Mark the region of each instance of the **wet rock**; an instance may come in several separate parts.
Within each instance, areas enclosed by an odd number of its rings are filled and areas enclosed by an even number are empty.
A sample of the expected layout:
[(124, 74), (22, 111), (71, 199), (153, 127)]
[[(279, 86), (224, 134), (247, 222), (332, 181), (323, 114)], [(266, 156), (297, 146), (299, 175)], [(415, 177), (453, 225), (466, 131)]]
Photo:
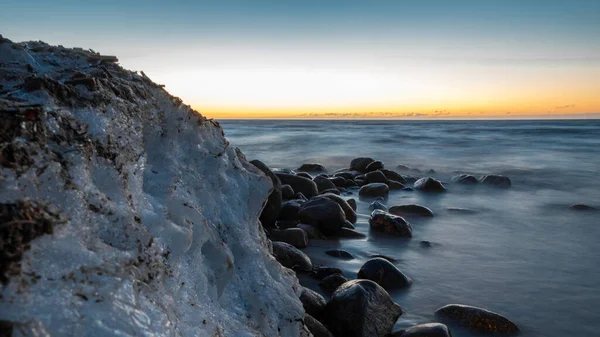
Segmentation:
[(381, 210), (386, 211), (388, 210), (387, 206), (386, 206), (382, 203), (380, 201), (376, 200), (377, 201), (373, 201), (369, 206), (369, 210), (373, 211), (374, 210)]
[(320, 322), (309, 314), (305, 314), (304, 319), (304, 323), (308, 329), (312, 334), (315, 337), (333, 337), (333, 336), (329, 330)]
[(482, 184), (499, 187), (504, 188), (508, 188), (512, 186), (511, 180), (507, 177), (500, 175), (485, 175), (479, 178), (479, 182)]
[(313, 277), (319, 280), (321, 280), (328, 276), (335, 274), (338, 274), (343, 275), (343, 273), (341, 269), (333, 267), (317, 267), (313, 269), (312, 274)]
[(393, 206), (389, 208), (388, 212), (394, 215), (403, 216), (412, 216), (433, 217), (434, 213), (427, 207), (416, 204), (410, 204), (408, 205), (403, 205)]
[(343, 227), (344, 228), (351, 229), (355, 229), (355, 226), (349, 221), (347, 219)]
[(479, 182), (476, 177), (466, 174), (460, 174), (451, 178), (451, 181), (455, 183), (463, 184), (468, 185), (476, 184)]
[(402, 314), (402, 310), (398, 304), (394, 303), (389, 295), (383, 288), (372, 281), (368, 280), (354, 280), (345, 283), (336, 290), (325, 309), (325, 317), (324, 321), (330, 330), (335, 336), (360, 337), (383, 337), (390, 333), (398, 317)]
[(373, 254), (369, 256), (372, 258), (382, 258), (386, 260), (391, 262), (395, 262), (399, 260), (396, 258), (381, 254)]
[(357, 275), (358, 279), (367, 279), (372, 280), (386, 289), (394, 289), (407, 287), (411, 285), (412, 281), (409, 277), (402, 273), (399, 269), (386, 259), (380, 258), (374, 258), (369, 260), (362, 266)]
[(312, 180), (313, 178), (309, 173), (305, 172), (298, 172), (296, 175), (300, 177), (301, 177)]
[(348, 199), (346, 200), (348, 204), (348, 206), (349, 204), (351, 208), (356, 212), (357, 207), (356, 200), (354, 199)]
[(302, 287), (302, 291), (300, 296), (300, 300), (302, 303), (306, 313), (314, 317), (322, 318), (326, 303), (326, 301), (324, 297), (316, 292), (308, 288)]
[(383, 169), (384, 165), (381, 161), (373, 161), (365, 168), (366, 172), (370, 172), (378, 170)]
[(346, 180), (352, 180), (354, 179), (354, 175), (350, 172), (346, 171), (342, 172), (339, 172), (334, 174), (334, 178), (337, 177), (342, 178)]
[(325, 291), (329, 293), (333, 293), (337, 288), (348, 281), (341, 273), (334, 273), (323, 278), (319, 284), (321, 288)]
[(296, 221), (300, 218), (298, 214), (300, 210), (301, 206), (302, 205), (294, 200), (292, 200), (285, 202), (281, 207), (281, 208), (278, 219), (280, 221)]
[(332, 189), (327, 189), (321, 192), (323, 194), (331, 194), (340, 195), (341, 193), (339, 189), (337, 188), (330, 188)]
[(390, 190), (400, 190), (405, 189), (405, 185), (399, 182), (391, 180), (388, 180), (387, 184)]
[(401, 164), (399, 164), (396, 168), (397, 170), (402, 171), (420, 171), (418, 170), (413, 168), (407, 165)]
[(270, 237), (272, 241), (276, 241), (283, 242), (290, 244), (297, 248), (303, 248), (307, 247), (308, 243), (308, 237), (307, 233), (303, 230), (299, 228), (287, 228), (289, 229), (281, 230), (275, 229), (270, 232)]
[(327, 237), (321, 233), (319, 229), (317, 227), (306, 224), (299, 224), (296, 226), (304, 231), (305, 231), (309, 239), (314, 239), (323, 240), (327, 239)]
[(447, 209), (449, 212), (467, 214), (473, 214), (477, 213), (477, 211), (465, 208), (451, 207), (447, 208)]
[(362, 173), (367, 172), (367, 167), (374, 161), (372, 158), (364, 157), (360, 157), (352, 160), (350, 164), (350, 170), (355, 170)]
[(366, 180), (367, 179), (362, 179), (356, 178), (354, 181), (357, 185), (362, 187), (363, 186), (367, 184), (368, 184)]
[(327, 172), (327, 170), (323, 165), (315, 163), (307, 163), (309, 164), (304, 164), (300, 166), (300, 167), (296, 169), (297, 172), (301, 172), (322, 173)]
[(416, 181), (413, 186), (414, 189), (417, 190), (424, 192), (433, 192), (435, 193), (444, 192), (448, 191), (446, 189), (441, 182), (433, 178), (429, 177), (425, 177)]
[(420, 241), (420, 243), (421, 247), (428, 248), (432, 247), (433, 246), (431, 242), (429, 241), (424, 240)]
[(348, 252), (344, 250), (337, 249), (335, 250), (329, 250), (325, 251), (326, 254), (333, 257), (349, 260), (354, 259), (353, 255)]
[(337, 187), (346, 187), (347, 179), (346, 179), (342, 177), (334, 177), (328, 179)]
[(583, 204), (576, 204), (571, 206), (568, 208), (572, 210), (583, 211), (593, 211), (598, 210), (598, 209), (592, 206), (587, 205)]
[(519, 332), (517, 325), (501, 315), (481, 308), (471, 306), (456, 304), (450, 304), (441, 308), (436, 311), (436, 315), (441, 318), (481, 332), (507, 334), (515, 334)]
[(295, 220), (278, 220), (276, 223), (276, 228), (282, 230), (292, 228), (296, 228), (299, 223), (299, 221)]
[(367, 236), (353, 229), (346, 228), (342, 228), (337, 234), (337, 237), (343, 238), (354, 239), (365, 239), (366, 237)]
[(291, 186), (286, 184), (287, 185), (282, 185), (281, 189), (282, 195), (283, 200), (289, 200), (294, 198), (295, 193), (292, 187)]
[(404, 218), (379, 210), (374, 210), (371, 214), (369, 222), (371, 229), (376, 231), (381, 232), (392, 235), (404, 237), (412, 237), (412, 226)]
[(344, 187), (349, 188), (356, 187), (360, 186), (355, 181), (351, 180), (346, 180), (345, 185)]
[(282, 265), (293, 270), (308, 271), (312, 270), (312, 264), (310, 258), (304, 253), (293, 246), (287, 243), (281, 242), (272, 242), (273, 254), (277, 261)]
[(300, 192), (296, 192), (296, 195), (295, 193), (294, 198), (300, 200), (307, 201), (308, 199), (304, 194)]
[(365, 177), (368, 183), (386, 183), (389, 181), (388, 180), (384, 174), (380, 171), (371, 171), (366, 174)]
[(337, 203), (342, 209), (343, 210), (347, 220), (351, 222), (351, 223), (355, 223), (357, 220), (357, 215), (355, 211), (350, 204), (346, 200), (339, 196), (338, 195), (326, 193), (318, 197), (324, 197), (329, 199)]
[(390, 335), (390, 337), (450, 337), (452, 336), (447, 326), (443, 324), (439, 323), (427, 323), (413, 326), (401, 331), (395, 332)]
[(301, 222), (317, 227), (324, 235), (328, 236), (337, 233), (343, 226), (346, 220), (345, 214), (343, 210), (339, 205), (339, 204), (326, 197), (319, 197), (311, 200), (302, 205), (300, 210), (298, 213)]
[(319, 193), (323, 193), (323, 191), (332, 189), (336, 189), (335, 185), (332, 181), (325, 177), (321, 176), (316, 176), (313, 180), (317, 186)]
[(282, 194), (282, 185), (279, 179), (265, 164), (258, 160), (254, 160), (250, 162), (252, 164), (260, 170), (271, 179), (273, 186), (273, 190), (270, 194), (260, 216), (260, 220), (262, 225), (267, 228), (271, 228), (274, 227), (280, 211), (281, 210)]
[(382, 183), (373, 183), (362, 186), (359, 191), (359, 198), (373, 198), (380, 197), (387, 198), (389, 192), (389, 188), (386, 184)]
[(280, 179), (282, 184), (286, 184), (291, 186), (295, 192), (300, 192), (305, 196), (309, 198), (318, 195), (318, 190), (316, 184), (311, 180), (307, 178), (295, 175), (288, 174), (282, 173), (276, 173), (277, 177)]
[(400, 183), (405, 184), (406, 182), (403, 176), (395, 171), (384, 169), (379, 170), (384, 174), (387, 179), (390, 180), (396, 181)]

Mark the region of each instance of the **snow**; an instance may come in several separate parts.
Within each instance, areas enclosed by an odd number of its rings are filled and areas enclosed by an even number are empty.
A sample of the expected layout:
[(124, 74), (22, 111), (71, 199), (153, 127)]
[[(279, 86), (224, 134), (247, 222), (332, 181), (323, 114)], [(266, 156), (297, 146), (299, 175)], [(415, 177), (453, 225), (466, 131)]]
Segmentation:
[[(98, 81), (98, 90), (89, 90), (83, 85), (68, 86), (76, 93), (74, 105), (43, 89), (29, 92), (17, 86), (30, 74), (23, 74), (25, 65), (31, 65), (35, 76), (52, 78), (62, 84), (77, 71), (93, 77), (100, 73), (99, 67), (85, 61), (90, 52), (49, 46), (39, 42), (13, 44), (6, 41), (0, 44), (0, 70), (15, 77), (3, 76), (0, 103), (10, 106), (41, 103), (44, 111), (40, 118), (46, 133), (45, 142), (35, 143), (21, 137), (14, 140), (36, 150), (33, 164), (21, 171), (3, 167), (0, 172), (0, 203), (12, 203), (25, 199), (53, 205), (67, 221), (55, 227), (54, 234), (37, 237), (21, 259), (21, 273), (0, 289), (0, 318), (18, 323), (17, 333), (42, 335), (113, 336), (298, 336), (304, 329), (301, 322), (304, 313), (298, 296), (301, 289), (293, 272), (283, 267), (270, 255), (267, 240), (257, 219), (272, 186), (270, 181), (227, 142), (218, 124), (203, 117), (139, 74), (123, 70), (115, 64), (102, 65), (112, 76)], [(115, 86), (125, 94), (115, 93)]]

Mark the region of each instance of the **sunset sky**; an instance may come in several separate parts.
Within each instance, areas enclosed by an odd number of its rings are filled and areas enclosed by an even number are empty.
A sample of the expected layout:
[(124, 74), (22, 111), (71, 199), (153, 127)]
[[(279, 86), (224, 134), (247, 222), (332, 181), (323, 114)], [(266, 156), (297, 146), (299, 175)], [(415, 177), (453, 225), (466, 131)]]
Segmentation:
[(555, 1), (551, 0), (457, 1), (438, 0), (408, 1), (248, 1), (112, 1), (26, 1), (0, 0), (0, 34), (14, 41), (42, 40), (52, 44), (90, 48), (105, 54), (116, 54), (125, 68), (141, 70), (208, 117), (223, 118), (285, 117), (406, 118), (556, 116), (560, 115), (600, 113), (600, 0)]

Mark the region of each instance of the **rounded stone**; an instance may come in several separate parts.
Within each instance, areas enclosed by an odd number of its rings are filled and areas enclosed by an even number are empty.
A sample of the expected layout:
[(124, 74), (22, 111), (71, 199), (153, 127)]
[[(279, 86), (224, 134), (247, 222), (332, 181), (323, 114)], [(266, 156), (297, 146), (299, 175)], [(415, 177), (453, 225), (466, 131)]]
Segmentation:
[(367, 279), (372, 280), (386, 289), (391, 289), (402, 288), (410, 286), (412, 282), (411, 278), (404, 274), (395, 266), (387, 260), (382, 258), (374, 258), (367, 261), (358, 272), (357, 277), (360, 279)]
[(286, 184), (291, 186), (296, 193), (300, 192), (305, 196), (309, 198), (319, 194), (318, 189), (315, 183), (310, 179), (300, 176), (290, 174), (282, 173), (275, 173), (280, 180), (282, 184)]
[(396, 181), (400, 183), (405, 184), (406, 182), (404, 178), (401, 174), (394, 171), (385, 169), (381, 169), (380, 171), (384, 174), (387, 179), (390, 180)]
[(336, 187), (334, 183), (326, 177), (320, 176), (316, 176), (313, 180), (317, 186), (319, 193), (323, 193), (323, 191), (332, 189), (336, 189)]
[(321, 280), (328, 276), (335, 274), (339, 274), (343, 275), (343, 273), (341, 269), (333, 267), (317, 267), (313, 269), (312, 274), (313, 277), (319, 280)]
[(486, 185), (504, 188), (508, 188), (512, 186), (511, 180), (507, 177), (500, 175), (485, 175), (481, 177), (480, 176), (479, 181), (480, 183)]
[(285, 202), (281, 207), (278, 218), (279, 221), (294, 221), (299, 220), (299, 216), (298, 214), (300, 210), (301, 206), (302, 205), (294, 200), (290, 200), (290, 201)]
[(308, 329), (312, 334), (315, 337), (333, 337), (333, 336), (329, 330), (319, 321), (310, 315), (309, 314), (305, 314), (304, 319), (304, 323)]
[(592, 206), (587, 205), (583, 204), (576, 204), (569, 207), (571, 210), (584, 211), (593, 211), (598, 210), (598, 209)]
[(386, 184), (382, 183), (373, 183), (362, 186), (359, 191), (359, 198), (371, 198), (382, 197), (387, 198), (389, 192), (389, 188)]
[(327, 172), (327, 170), (323, 165), (316, 163), (306, 163), (308, 164), (303, 164), (298, 168), (295, 170), (298, 172), (303, 172), (320, 173)]
[(346, 220), (345, 214), (343, 210), (339, 205), (339, 204), (326, 197), (319, 197), (321, 198), (316, 198), (304, 203), (298, 213), (300, 222), (315, 226), (326, 236), (333, 235), (339, 231), (343, 226)]
[(383, 169), (384, 165), (383, 162), (379, 161), (373, 161), (365, 168), (366, 172), (370, 172), (378, 170)]
[(386, 211), (388, 210), (387, 206), (386, 206), (378, 200), (374, 201), (369, 205), (369, 208), (371, 211), (376, 210), (381, 210)]
[(441, 318), (460, 325), (471, 328), (480, 332), (506, 334), (515, 334), (519, 332), (518, 326), (502, 315), (489, 311), (485, 309), (466, 305), (456, 304), (449, 304), (437, 310), (436, 315)]
[(267, 228), (274, 227), (280, 211), (281, 209), (281, 203), (283, 199), (282, 192), (282, 184), (280, 180), (265, 164), (258, 160), (254, 160), (250, 162), (252, 164), (260, 170), (271, 179), (273, 185), (273, 189), (269, 195), (267, 202), (264, 207), (259, 218), (263, 226)]
[(290, 228), (282, 230), (275, 229), (270, 232), (270, 237), (272, 241), (276, 241), (283, 242), (290, 244), (297, 248), (303, 248), (307, 247), (308, 243), (308, 237), (307, 233), (303, 230), (299, 228)]
[(394, 333), (389, 337), (450, 337), (452, 336), (447, 326), (443, 324), (439, 323), (427, 323), (413, 326), (403, 330)]
[(429, 177), (425, 177), (415, 181), (413, 187), (416, 191), (417, 190), (424, 192), (432, 192), (437, 193), (444, 192), (448, 191), (446, 189), (441, 182), (433, 178)]
[(374, 161), (372, 158), (364, 157), (360, 157), (352, 160), (350, 164), (350, 170), (355, 170), (362, 173), (366, 172), (367, 167)]
[(323, 278), (319, 284), (321, 288), (325, 291), (329, 293), (333, 293), (337, 288), (348, 281), (341, 273), (334, 273)]
[(387, 185), (388, 180), (386, 176), (380, 171), (376, 170), (378, 171), (372, 171), (365, 174), (365, 177), (368, 183), (386, 183)]
[(465, 174), (460, 174), (451, 178), (452, 182), (461, 184), (470, 185), (477, 184), (479, 180), (475, 177), (471, 175)]
[(299, 299), (302, 303), (306, 313), (314, 317), (321, 318), (325, 309), (326, 301), (324, 297), (316, 292), (306, 287), (302, 287), (302, 291)]
[(366, 237), (367, 236), (353, 229), (346, 228), (342, 228), (337, 234), (337, 237), (341, 238), (354, 239), (365, 239)]
[(330, 256), (343, 259), (348, 260), (354, 259), (354, 256), (348, 252), (344, 250), (337, 249), (335, 250), (328, 250), (324, 253)]
[(329, 199), (337, 203), (342, 209), (343, 210), (347, 220), (351, 222), (351, 223), (355, 223), (357, 220), (357, 215), (354, 208), (350, 205), (348, 201), (338, 195), (334, 194), (327, 193), (319, 196), (320, 197), (324, 197)]
[(381, 232), (392, 235), (403, 237), (412, 237), (412, 226), (403, 217), (394, 215), (381, 210), (374, 210), (371, 214), (370, 221), (369, 219), (370, 228), (376, 231)]
[(399, 205), (390, 207), (388, 211), (391, 214), (401, 216), (415, 216), (430, 217), (435, 216), (432, 210), (424, 206), (416, 204), (409, 204), (407, 205)]
[(273, 254), (277, 261), (286, 267), (294, 270), (307, 271), (312, 270), (312, 264), (310, 258), (300, 250), (289, 244), (284, 242), (272, 242)]
[(301, 223), (296, 226), (304, 231), (305, 231), (309, 239), (317, 239), (322, 240), (327, 239), (327, 237), (321, 233), (319, 229), (317, 227), (306, 224)]

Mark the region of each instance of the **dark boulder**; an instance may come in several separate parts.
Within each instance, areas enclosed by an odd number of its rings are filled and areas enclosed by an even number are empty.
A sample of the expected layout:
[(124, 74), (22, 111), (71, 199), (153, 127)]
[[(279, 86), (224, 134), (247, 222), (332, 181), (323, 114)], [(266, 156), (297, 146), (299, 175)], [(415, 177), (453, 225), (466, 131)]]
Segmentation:
[(392, 180), (388, 180), (387, 184), (390, 190), (400, 190), (405, 189), (405, 185), (399, 182)]
[(395, 332), (390, 335), (390, 337), (450, 337), (452, 336), (447, 326), (443, 324), (439, 323), (427, 323), (413, 326), (401, 331)]
[(372, 280), (386, 289), (392, 289), (403, 288), (411, 285), (412, 281), (409, 277), (402, 273), (399, 269), (386, 259), (380, 258), (374, 258), (367, 261), (358, 272), (357, 277), (360, 279), (367, 279)]
[(379, 285), (369, 280), (354, 280), (345, 283), (338, 288), (332, 296), (325, 309), (325, 317), (324, 321), (334, 336), (355, 337), (383, 337), (390, 333), (399, 316), (402, 314), (402, 310), (398, 304), (394, 303), (388, 293)]
[(382, 254), (373, 254), (369, 256), (372, 258), (381, 258), (391, 262), (395, 262), (399, 260), (393, 257)]
[(350, 170), (354, 170), (362, 173), (367, 172), (367, 167), (374, 161), (372, 158), (364, 157), (360, 157), (352, 160), (350, 164)]
[(367, 236), (353, 229), (345, 228), (343, 228), (335, 235), (340, 238), (355, 239), (365, 239), (366, 237)]
[(471, 306), (456, 304), (450, 304), (441, 308), (436, 311), (436, 315), (441, 318), (450, 322), (456, 323), (462, 326), (471, 328), (480, 332), (506, 334), (515, 334), (519, 332), (517, 325), (501, 315), (484, 309)]
[(312, 264), (310, 258), (300, 250), (289, 244), (282, 242), (272, 242), (273, 252), (274, 257), (284, 266), (293, 270), (308, 271), (312, 270)]
[(351, 180), (346, 180), (345, 185), (344, 187), (347, 188), (358, 187), (359, 185), (355, 181)]
[(325, 251), (326, 254), (330, 256), (348, 260), (354, 259), (354, 256), (345, 250), (336, 249), (334, 250), (329, 250)]
[(571, 210), (584, 211), (593, 211), (598, 210), (598, 209), (592, 206), (587, 205), (583, 204), (576, 204), (569, 207)]
[(279, 214), (278, 220), (283, 221), (294, 221), (299, 220), (299, 216), (298, 214), (300, 210), (301, 206), (301, 204), (294, 200), (290, 200), (290, 201), (285, 202), (281, 207)]
[(374, 200), (369, 206), (369, 210), (373, 211), (374, 210), (381, 210), (386, 211), (388, 210), (387, 206), (386, 206), (378, 200)]
[(359, 191), (359, 198), (373, 198), (380, 197), (387, 198), (389, 192), (389, 188), (386, 184), (382, 183), (373, 183), (362, 186)]
[(315, 337), (333, 337), (333, 336), (329, 330), (319, 321), (310, 315), (309, 314), (305, 314), (304, 319), (304, 323), (308, 329), (312, 334)]
[(305, 231), (309, 239), (317, 239), (322, 240), (327, 239), (327, 237), (321, 233), (319, 229), (317, 227), (306, 224), (299, 224), (296, 226), (304, 231)]
[(317, 267), (313, 269), (312, 274), (313, 277), (319, 280), (321, 280), (328, 276), (335, 274), (339, 274), (343, 275), (343, 273), (341, 269), (333, 267)]
[(354, 181), (357, 185), (358, 186), (362, 187), (363, 186), (369, 183), (365, 180), (367, 179), (362, 179), (356, 178)]
[(321, 193), (326, 190), (332, 189), (336, 189), (335, 185), (332, 181), (325, 177), (321, 176), (316, 176), (313, 180), (317, 186), (319, 193)]
[(380, 171), (371, 171), (366, 174), (365, 177), (368, 183), (386, 183), (387, 185), (388, 180), (386, 176)]
[(327, 172), (327, 170), (323, 165), (315, 163), (307, 163), (309, 164), (304, 164), (300, 166), (300, 167), (295, 170), (298, 172), (305, 172), (318, 173), (322, 173)]
[(475, 214), (478, 212), (475, 210), (465, 208), (455, 207), (450, 207), (446, 209), (448, 210), (447, 211), (455, 213), (470, 214)]
[(329, 293), (333, 293), (337, 288), (348, 281), (341, 273), (334, 273), (323, 278), (319, 284), (321, 288), (325, 291)]
[(343, 171), (337, 172), (332, 176), (336, 177), (340, 177), (343, 178), (347, 180), (351, 180), (354, 179), (354, 174), (349, 171), (345, 170)]
[(412, 226), (404, 218), (379, 210), (374, 210), (371, 214), (370, 221), (369, 219), (370, 228), (376, 231), (398, 236), (405, 237), (412, 237)]
[(299, 228), (290, 228), (283, 230), (275, 229), (270, 231), (270, 237), (272, 241), (276, 241), (283, 242), (290, 244), (297, 248), (303, 248), (307, 247), (308, 243), (308, 238), (307, 233), (303, 230)]
[(357, 220), (357, 215), (355, 211), (350, 204), (346, 200), (339, 196), (338, 195), (326, 193), (319, 196), (318, 198), (324, 197), (329, 199), (337, 203), (342, 209), (343, 210), (347, 220), (351, 222), (351, 223), (355, 223)]
[(408, 205), (403, 205), (393, 206), (389, 208), (388, 212), (394, 215), (403, 216), (412, 216), (433, 217), (434, 213), (427, 207), (415, 204), (410, 204)]
[(343, 226), (346, 220), (345, 214), (343, 210), (339, 205), (339, 204), (327, 197), (319, 197), (321, 198), (316, 198), (304, 203), (298, 213), (301, 222), (307, 224), (315, 226), (326, 236), (332, 235), (338, 232)]
[(307, 178), (295, 175), (282, 173), (276, 173), (277, 177), (280, 179), (282, 184), (287, 184), (291, 186), (295, 192), (300, 192), (305, 196), (309, 198), (319, 194), (316, 184), (311, 180)]
[(307, 201), (308, 199), (304, 194), (300, 192), (296, 192), (294, 196), (294, 199), (300, 200)]
[(305, 172), (299, 172), (295, 174), (297, 175), (297, 176), (312, 180), (313, 178), (309, 173)]
[(477, 178), (471, 175), (465, 174), (460, 174), (451, 178), (451, 181), (455, 183), (463, 184), (468, 185), (477, 184), (478, 182)]
[(504, 188), (508, 188), (512, 186), (511, 180), (507, 177), (500, 175), (485, 175), (479, 178), (479, 182), (482, 184), (487, 185)]
[(416, 181), (413, 186), (414, 189), (417, 190), (424, 192), (433, 192), (435, 193), (444, 192), (448, 191), (446, 189), (441, 182), (433, 178), (429, 177), (425, 177)]
[(267, 228), (274, 227), (280, 211), (281, 210), (282, 194), (282, 184), (280, 180), (265, 164), (258, 160), (252, 160), (250, 163), (252, 164), (260, 170), (271, 179), (273, 185), (273, 189), (268, 198), (259, 218), (263, 226)]
[(337, 188), (329, 188), (331, 189), (327, 189), (319, 193), (324, 194), (331, 194), (340, 195), (341, 193), (339, 189)]
[(302, 302), (305, 312), (310, 315), (317, 318), (322, 319), (324, 310), (325, 309), (326, 301), (324, 297), (316, 292), (308, 288), (302, 287), (302, 291), (300, 297), (300, 301)]
[(379, 170), (384, 174), (387, 179), (390, 180), (396, 181), (400, 183), (405, 184), (406, 182), (403, 176), (395, 171), (384, 169)]
[(328, 179), (337, 187), (346, 187), (347, 181), (348, 180), (342, 177), (334, 177)]
[(354, 199), (350, 199), (346, 200), (348, 204), (356, 213), (357, 207), (356, 200)]
[(343, 227), (341, 228), (354, 229), (355, 229), (355, 226), (349, 221), (347, 219)]
[(291, 186), (286, 184), (287, 185), (282, 185), (282, 189), (281, 187), (282, 192), (282, 196), (283, 200), (289, 200), (294, 198), (295, 193), (292, 187)]
[(378, 170), (383, 169), (384, 165), (381, 161), (374, 161), (367, 165), (367, 167), (365, 169), (366, 172), (370, 172)]

